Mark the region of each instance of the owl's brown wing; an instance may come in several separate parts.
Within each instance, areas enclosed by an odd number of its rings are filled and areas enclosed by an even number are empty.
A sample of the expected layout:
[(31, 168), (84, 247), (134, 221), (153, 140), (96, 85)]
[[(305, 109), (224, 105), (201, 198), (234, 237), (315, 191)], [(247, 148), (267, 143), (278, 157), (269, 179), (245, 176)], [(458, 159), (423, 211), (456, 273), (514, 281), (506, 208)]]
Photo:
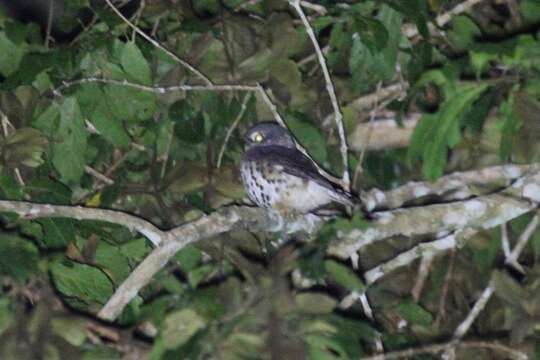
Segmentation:
[(352, 194), (345, 191), (339, 185), (332, 182), (320, 174), (312, 160), (298, 150), (280, 146), (269, 145), (265, 146), (255, 146), (247, 150), (243, 159), (250, 161), (265, 161), (272, 165), (280, 165), (284, 172), (308, 181), (313, 181), (335, 193), (335, 200), (349, 206), (354, 205), (357, 201), (356, 197)]

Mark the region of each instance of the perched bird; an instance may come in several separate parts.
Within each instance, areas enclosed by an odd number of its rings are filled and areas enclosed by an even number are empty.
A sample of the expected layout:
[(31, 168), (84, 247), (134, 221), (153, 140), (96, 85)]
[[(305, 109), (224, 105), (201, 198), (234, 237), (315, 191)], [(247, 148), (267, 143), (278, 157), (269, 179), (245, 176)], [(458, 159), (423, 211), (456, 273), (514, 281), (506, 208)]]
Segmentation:
[(275, 209), (283, 214), (294, 213), (306, 213), (311, 212), (332, 202), (336, 202), (348, 206), (353, 206), (357, 199), (350, 193), (321, 175), (313, 161), (296, 148), (294, 139), (287, 129), (274, 122), (262, 122), (249, 129), (245, 136), (246, 149), (241, 162), (241, 176), (246, 191), (250, 199), (260, 207)]

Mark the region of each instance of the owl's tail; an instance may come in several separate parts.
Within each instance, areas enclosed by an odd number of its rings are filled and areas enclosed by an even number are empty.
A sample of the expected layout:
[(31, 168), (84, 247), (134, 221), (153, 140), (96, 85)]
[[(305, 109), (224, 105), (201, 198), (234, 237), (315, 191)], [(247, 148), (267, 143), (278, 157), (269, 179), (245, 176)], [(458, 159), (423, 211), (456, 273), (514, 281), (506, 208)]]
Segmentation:
[(331, 197), (333, 201), (337, 202), (346, 206), (354, 207), (355, 205), (359, 203), (360, 199), (356, 195), (346, 191), (340, 188), (336, 188), (335, 191), (331, 192)]

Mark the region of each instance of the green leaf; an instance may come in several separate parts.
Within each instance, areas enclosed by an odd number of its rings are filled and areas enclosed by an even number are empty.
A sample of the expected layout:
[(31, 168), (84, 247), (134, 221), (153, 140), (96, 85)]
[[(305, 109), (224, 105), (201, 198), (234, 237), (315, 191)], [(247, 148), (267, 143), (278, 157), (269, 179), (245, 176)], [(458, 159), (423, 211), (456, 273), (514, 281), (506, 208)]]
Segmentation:
[(448, 36), (450, 40), (458, 49), (462, 49), (466, 50), (474, 41), (475, 37), (480, 36), (481, 32), (477, 25), (467, 16), (458, 16), (452, 19), (453, 30), (449, 32)]
[(355, 272), (348, 267), (341, 264), (333, 260), (326, 260), (324, 263), (326, 271), (329, 277), (335, 282), (341, 286), (351, 291), (361, 292), (365, 290), (365, 285)]
[(526, 22), (531, 24), (540, 20), (540, 2), (537, 0), (523, 0), (519, 2), (519, 6), (521, 15)]
[(87, 135), (82, 115), (76, 99), (71, 97), (65, 99), (60, 110), (60, 122), (55, 139), (53, 143), (53, 155), (52, 160), (53, 164), (60, 174), (63, 179), (69, 182), (78, 182), (84, 173), (85, 160), (84, 158), (87, 146)]
[(464, 85), (458, 86), (455, 90), (447, 88), (448, 96), (440, 106), (439, 111), (435, 114), (424, 115), (414, 130), (408, 155), (409, 162), (421, 156), (423, 160), (423, 174), (429, 180), (433, 180), (442, 175), (447, 159), (447, 155), (448, 147), (453, 147), (458, 144), (461, 138), (461, 133), (462, 117), (469, 109), (472, 104), (486, 89), (487, 85), (483, 84), (479, 85)]
[(107, 276), (98, 268), (83, 264), (65, 261), (55, 261), (51, 267), (51, 273), (52, 279), (56, 288), (70, 305), (80, 310), (94, 312), (100, 309), (112, 295), (113, 287)]
[(9, 170), (5, 169), (0, 169), (0, 198), (7, 200), (22, 200), (23, 196), (23, 189), (22, 187), (10, 173), (9, 175)]
[(166, 349), (174, 349), (184, 344), (194, 335), (200, 330), (206, 327), (206, 321), (192, 309), (186, 308), (169, 314), (165, 320), (162, 333), (163, 344)]
[(74, 222), (72, 219), (62, 218), (44, 218), (35, 221), (42, 226), (43, 236), (40, 240), (45, 247), (49, 249), (56, 249), (64, 247), (71, 241), (75, 240), (75, 235)]
[(350, 359), (341, 344), (330, 337), (321, 335), (308, 335), (305, 340), (307, 344), (309, 357), (307, 357), (311, 360), (346, 360)]
[(210, 264), (205, 264), (193, 270), (188, 273), (188, 280), (191, 287), (196, 288), (198, 284), (206, 278), (214, 269), (214, 265)]
[[(362, 91), (367, 89), (378, 81), (389, 80), (394, 76), (396, 66), (398, 47), (402, 37), (401, 26), (402, 19), (400, 14), (388, 6), (383, 5), (377, 16), (378, 24), (382, 24), (386, 30), (388, 37), (381, 35), (375, 35), (371, 38), (364, 39), (360, 33), (358, 36), (353, 37), (353, 43), (350, 55), (349, 66), (353, 79), (353, 85), (357, 91)], [(378, 48), (383, 41), (385, 42), (384, 48)], [(376, 34), (383, 34), (380, 30)]]
[(21, 238), (4, 234), (0, 234), (0, 274), (8, 275), (21, 282), (27, 280), (33, 273), (37, 271), (37, 263), (39, 259), (38, 255), (38, 251), (35, 245), (29, 241)]
[(420, 305), (412, 301), (408, 300), (400, 303), (396, 308), (401, 317), (405, 320), (410, 323), (415, 324), (426, 327), (432, 324), (433, 318), (431, 314)]
[(124, 121), (136, 122), (149, 119), (154, 115), (157, 109), (156, 97), (155, 94), (129, 87), (116, 85), (105, 85), (105, 91), (106, 97), (110, 110), (115, 118)]
[(24, 188), (25, 193), (32, 197), (33, 201), (37, 202), (61, 204), (66, 205), (71, 203), (72, 193), (71, 189), (65, 185), (47, 176), (35, 177), (29, 182), (28, 182)]
[(36, 114), (36, 118), (34, 122), (33, 121), (33, 126), (43, 131), (46, 135), (50, 137), (54, 136), (59, 125), (60, 121), (60, 106), (56, 103), (52, 103), (48, 108), (39, 114)]
[(12, 304), (10, 299), (6, 297), (0, 297), (0, 336), (10, 327), (15, 324), (15, 310)]
[(104, 241), (100, 241), (96, 251), (94, 261), (95, 265), (100, 266), (101, 269), (106, 270), (112, 280), (117, 284), (128, 276), (131, 271), (131, 268), (128, 260), (118, 247), (110, 244)]
[(522, 307), (522, 303), (529, 299), (529, 295), (527, 291), (523, 288), (513, 279), (507, 274), (501, 271), (495, 270), (492, 274), (492, 278), (491, 278), (494, 289), (497, 296), (509, 304), (515, 307), (520, 308)]
[(175, 259), (179, 260), (180, 267), (184, 272), (188, 272), (194, 269), (199, 265), (202, 258), (202, 251), (193, 246), (189, 245), (185, 247), (175, 255)]
[(151, 85), (151, 75), (150, 68), (148, 64), (141, 51), (133, 41), (128, 41), (123, 47), (121, 51), (120, 60), (124, 71), (132, 78), (142, 84), (147, 85)]
[(514, 93), (512, 92), (507, 99), (507, 100), (502, 103), (499, 108), (498, 118), (498, 122), (501, 129), (501, 136), (499, 153), (501, 160), (505, 161), (510, 157), (516, 136), (521, 128), (522, 124), (521, 120), (518, 115), (514, 110)]
[(100, 135), (116, 147), (128, 147), (130, 143), (130, 139), (123, 125), (124, 123), (122, 118), (115, 117), (115, 113), (110, 108), (104, 91), (96, 84), (83, 84), (78, 90), (76, 95), (82, 111), (84, 115), (96, 129)]
[(299, 311), (306, 313), (315, 314), (323, 314), (332, 312), (337, 304), (336, 300), (324, 294), (316, 293), (308, 293), (301, 293), (295, 296), (295, 302), (297, 307)]
[(75, 346), (81, 346), (86, 339), (87, 330), (86, 327), (86, 322), (84, 319), (72, 318), (62, 318), (52, 318), (51, 323), (52, 332), (56, 335), (62, 338), (72, 345)]
[(131, 140), (123, 126), (121, 121), (113, 118), (111, 114), (101, 109), (96, 109), (90, 117), (90, 121), (94, 126), (99, 133), (101, 135), (108, 141), (112, 144), (117, 147), (127, 148), (130, 144)]
[(327, 156), (326, 143), (325, 139), (318, 129), (311, 123), (307, 119), (302, 113), (294, 113), (287, 117), (287, 125), (296, 138), (307, 150), (316, 162), (323, 163), (327, 160)]
[(23, 43), (21, 44), (17, 44), (13, 42), (7, 37), (5, 32), (0, 32), (0, 73), (6, 77), (16, 72), (19, 68), (22, 59), (27, 50), (27, 45)]
[(169, 110), (169, 117), (175, 124), (175, 133), (177, 137), (183, 141), (194, 144), (202, 142), (205, 137), (205, 123), (202, 114), (198, 111), (186, 100), (180, 100), (172, 104)]

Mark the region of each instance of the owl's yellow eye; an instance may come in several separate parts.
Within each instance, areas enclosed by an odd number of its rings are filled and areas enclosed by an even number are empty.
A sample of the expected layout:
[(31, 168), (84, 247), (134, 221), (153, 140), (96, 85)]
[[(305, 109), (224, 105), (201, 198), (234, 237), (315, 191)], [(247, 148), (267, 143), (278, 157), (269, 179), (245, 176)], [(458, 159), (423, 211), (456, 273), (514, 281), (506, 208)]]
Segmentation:
[(255, 134), (254, 134), (253, 138), (255, 143), (260, 143), (262, 142), (264, 138), (262, 134), (261, 133), (257, 133)]

